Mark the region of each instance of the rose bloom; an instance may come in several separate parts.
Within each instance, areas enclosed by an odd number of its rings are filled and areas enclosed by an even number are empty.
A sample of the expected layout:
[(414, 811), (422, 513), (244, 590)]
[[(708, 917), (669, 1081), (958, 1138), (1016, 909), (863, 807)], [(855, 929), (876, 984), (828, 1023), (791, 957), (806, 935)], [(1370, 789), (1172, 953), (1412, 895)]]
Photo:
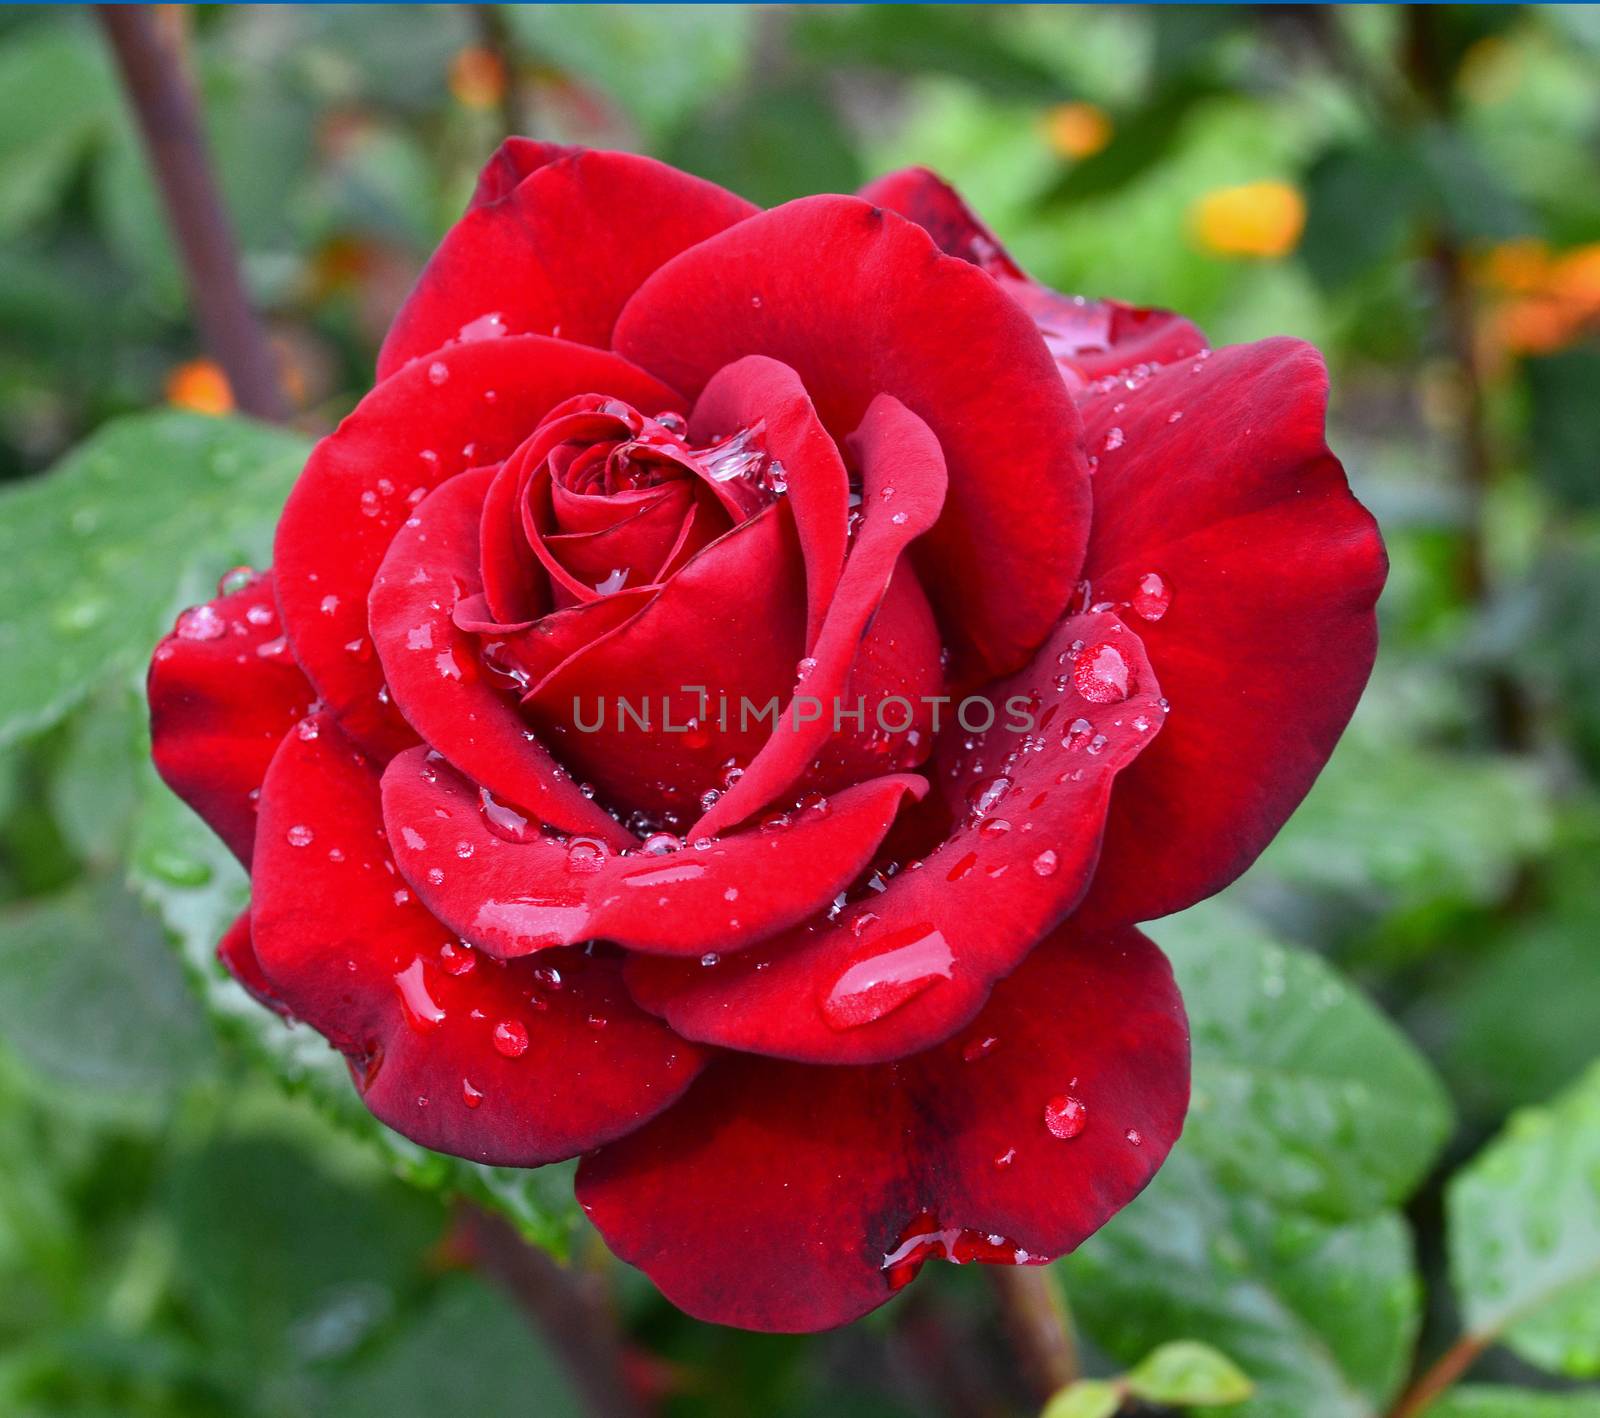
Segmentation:
[(1287, 338), (1213, 351), (1181, 317), (1058, 294), (1029, 280), (950, 188), (923, 170), (768, 210), (646, 158), (510, 140), (495, 156), (386, 336), (372, 392), (314, 451), (282, 514), (271, 572), (233, 577), (156, 649), (149, 691), (158, 769), (250, 867), (252, 903), (219, 947), (224, 963), (260, 1001), (327, 1036), (374, 1116), (427, 1148), (523, 1168), (579, 1156), (577, 1198), (610, 1247), (692, 1315), (755, 1329), (801, 1331), (842, 1324), (885, 1301), (929, 1259), (1039, 1265), (1073, 1249), (1148, 1183), (1180, 1133), (1189, 1093), (1188, 1027), (1168, 963), (1135, 924), (1187, 907), (1238, 876), (1301, 800), (1345, 725), (1372, 665), (1383, 547), (1324, 442), (1325, 370), (1316, 350)]

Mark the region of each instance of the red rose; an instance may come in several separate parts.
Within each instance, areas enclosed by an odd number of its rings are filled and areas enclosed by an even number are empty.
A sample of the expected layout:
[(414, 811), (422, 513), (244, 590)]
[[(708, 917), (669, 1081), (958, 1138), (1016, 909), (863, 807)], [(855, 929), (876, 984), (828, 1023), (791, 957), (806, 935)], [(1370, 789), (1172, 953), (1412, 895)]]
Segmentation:
[(921, 171), (767, 211), (645, 158), (509, 141), (390, 330), (373, 391), (312, 456), (282, 516), (273, 571), (185, 615), (156, 652), (150, 688), (157, 766), (251, 867), (254, 899), (221, 954), (249, 990), (328, 1036), (376, 1117), (429, 1148), (524, 1167), (581, 1154), (578, 1197), (611, 1246), (691, 1314), (765, 1330), (819, 1329), (872, 1310), (930, 1257), (1033, 1264), (1068, 1252), (1141, 1189), (1178, 1137), (1189, 1092), (1187, 1025), (1166, 962), (1134, 925), (1214, 893), (1247, 866), (1301, 798), (1346, 722), (1372, 663), (1382, 544), (1323, 442), (1325, 371), (1314, 349), (1286, 339), (1215, 351), (1178, 317), (1060, 296), (1029, 281), (948, 187)]

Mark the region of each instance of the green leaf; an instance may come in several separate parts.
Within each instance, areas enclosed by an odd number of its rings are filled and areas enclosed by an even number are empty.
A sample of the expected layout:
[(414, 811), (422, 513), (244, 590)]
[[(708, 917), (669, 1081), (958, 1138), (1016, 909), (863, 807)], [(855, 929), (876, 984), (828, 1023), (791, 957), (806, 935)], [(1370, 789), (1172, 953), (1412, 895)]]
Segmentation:
[(1111, 1418), (1123, 1405), (1123, 1392), (1116, 1383), (1084, 1378), (1057, 1391), (1050, 1399), (1039, 1418)]
[(452, 1277), (420, 1316), (414, 1317), (389, 1343), (362, 1357), (357, 1366), (331, 1386), (324, 1412), (331, 1418), (431, 1418), (444, 1414), (471, 1414), (475, 1418), (527, 1418), (533, 1394), (538, 1418), (577, 1418), (584, 1412), (561, 1369), (513, 1306), (472, 1277)]
[(531, 1241), (558, 1256), (564, 1255), (583, 1219), (571, 1192), (572, 1163), (530, 1170), (489, 1167), (430, 1152), (378, 1123), (360, 1103), (341, 1057), (307, 1025), (290, 1026), (247, 995), (215, 959), (216, 942), (249, 900), (245, 872), (211, 831), (161, 783), (147, 763), (141, 768), (144, 790), (130, 861), (130, 882), (147, 904), (165, 921), (213, 1025), (281, 1083), (312, 1101), (320, 1112), (363, 1141), (414, 1184), (426, 1190), (468, 1195), (505, 1213)]
[(1418, 1288), (1405, 1224), (1386, 1206), (1404, 1195), (1428, 1168), (1449, 1126), (1449, 1111), (1436, 1080), (1399, 1033), (1319, 960), (1266, 940), (1223, 907), (1211, 904), (1157, 925), (1152, 932), (1169, 949), (1189, 1009), (1194, 1049), (1194, 1101), (1183, 1138), (1149, 1189), (1064, 1263), (1076, 1315), (1086, 1331), (1112, 1356), (1131, 1365), (1165, 1342), (1199, 1340), (1231, 1356), (1256, 1387), (1238, 1411), (1252, 1418), (1369, 1418), (1405, 1376), (1418, 1322)]
[(1223, 1185), (1333, 1220), (1360, 1218), (1406, 1197), (1431, 1165), (1451, 1126), (1450, 1104), (1436, 1076), (1410, 1042), (1321, 958), (1279, 945), (1222, 906), (1207, 905), (1161, 922), (1150, 932), (1169, 952), (1190, 1016), (1194, 1047), (1192, 1104), (1183, 1143)]
[(1173, 1406), (1182, 1405), (1216, 1406), (1240, 1402), (1252, 1396), (1253, 1386), (1248, 1377), (1226, 1356), (1208, 1345), (1190, 1340), (1179, 1340), (1158, 1346), (1126, 1375), (1125, 1382), (1129, 1393), (1148, 1402)]
[(1418, 1324), (1418, 1290), (1406, 1228), (1392, 1211), (1339, 1225), (1281, 1209), (1236, 1188), (1221, 1185), (1182, 1143), (1144, 1193), (1064, 1262), (1076, 1319), (1104, 1350), (1127, 1364), (1173, 1338), (1198, 1337), (1233, 1356), (1255, 1385), (1254, 1395), (1236, 1410), (1240, 1418), (1369, 1418), (1396, 1389), (1407, 1369)]
[(1593, 1392), (1549, 1393), (1500, 1386), (1472, 1385), (1453, 1389), (1427, 1411), (1427, 1418), (1600, 1418), (1600, 1395)]
[(81, 887), (0, 913), (0, 1038), (46, 1088), (93, 1106), (146, 1104), (150, 1095), (173, 1090), (203, 1074), (212, 1059), (208, 1030), (158, 929), (132, 897), (119, 890)]
[(7, 668), (0, 680), (0, 746), (56, 720), (99, 683), (144, 662), (180, 600), (208, 597), (217, 577), (234, 564), (268, 559), (273, 522), (309, 448), (301, 436), (249, 422), (164, 411), (125, 418), (103, 428), (50, 473), (0, 495), (0, 651)]
[(1451, 1271), (1468, 1332), (1481, 1337), (1498, 1337), (1522, 1358), (1546, 1370), (1576, 1378), (1600, 1377), (1600, 1063), (1595, 1063), (1577, 1083), (1548, 1105), (1515, 1112), (1505, 1130), (1452, 1178), (1446, 1196)]

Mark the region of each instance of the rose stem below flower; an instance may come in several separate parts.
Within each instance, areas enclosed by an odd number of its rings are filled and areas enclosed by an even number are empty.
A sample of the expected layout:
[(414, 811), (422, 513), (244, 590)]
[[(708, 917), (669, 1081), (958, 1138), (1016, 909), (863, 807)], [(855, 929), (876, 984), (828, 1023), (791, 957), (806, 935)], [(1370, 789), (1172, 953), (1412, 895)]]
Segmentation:
[(197, 98), (181, 49), (181, 33), (174, 23), (159, 22), (150, 4), (95, 6), (115, 56), (129, 101), (135, 112), (180, 251), (195, 313), (206, 347), (225, 372), (238, 408), (272, 422), (286, 419), (287, 408), (273, 355), (245, 293), (234, 236), (210, 164)]
[(1040, 1266), (985, 1266), (998, 1299), (1002, 1323), (1013, 1348), (1022, 1363), (1024, 1375), (1041, 1403), (1081, 1375), (1072, 1321), (1064, 1295), (1051, 1269)]
[(623, 1347), (605, 1299), (592, 1282), (600, 1278), (566, 1269), (526, 1241), (505, 1218), (467, 1202), (459, 1211), (459, 1235), (476, 1267), (495, 1280), (533, 1321), (540, 1336), (550, 1343), (593, 1418), (643, 1418), (645, 1409), (627, 1384)]

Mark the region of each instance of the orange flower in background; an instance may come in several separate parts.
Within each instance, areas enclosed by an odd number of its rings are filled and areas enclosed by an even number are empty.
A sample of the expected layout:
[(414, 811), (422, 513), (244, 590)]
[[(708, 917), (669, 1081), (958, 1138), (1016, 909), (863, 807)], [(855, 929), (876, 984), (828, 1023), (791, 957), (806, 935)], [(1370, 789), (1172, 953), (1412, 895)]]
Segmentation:
[(1109, 116), (1098, 106), (1085, 102), (1069, 102), (1054, 106), (1042, 118), (1048, 144), (1058, 155), (1076, 160), (1089, 157), (1105, 148), (1111, 139), (1113, 127)]
[(165, 398), (170, 405), (202, 414), (217, 416), (232, 412), (235, 406), (228, 379), (220, 367), (210, 360), (202, 358), (177, 365), (169, 372), (165, 382)]
[(463, 106), (474, 109), (491, 109), (501, 102), (506, 90), (507, 80), (505, 65), (498, 55), (480, 46), (469, 46), (458, 52), (451, 63), (448, 82), (451, 93)]
[(1280, 180), (1266, 180), (1238, 186), (1216, 189), (1198, 198), (1190, 208), (1190, 225), (1198, 245), (1209, 254), (1279, 260), (1297, 247), (1306, 220), (1305, 198), (1295, 186)]
[(1600, 324), (1600, 242), (1553, 254), (1543, 240), (1522, 238), (1493, 247), (1478, 264), (1477, 281), (1491, 294), (1492, 304), (1483, 322), (1482, 337), (1490, 354), (1535, 355), (1552, 353), (1570, 345)]

